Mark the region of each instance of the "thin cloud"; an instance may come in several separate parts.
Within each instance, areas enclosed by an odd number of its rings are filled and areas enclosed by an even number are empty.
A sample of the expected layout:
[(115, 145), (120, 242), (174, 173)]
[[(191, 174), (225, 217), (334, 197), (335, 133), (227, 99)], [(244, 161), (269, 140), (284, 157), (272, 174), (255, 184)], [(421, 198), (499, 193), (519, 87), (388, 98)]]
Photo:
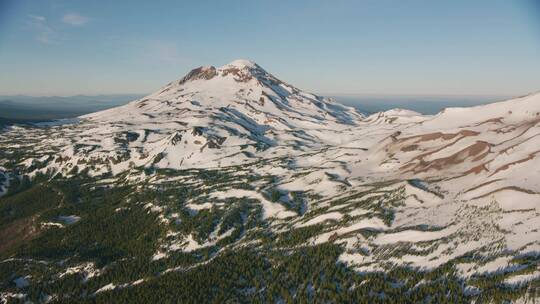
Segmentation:
[(80, 26), (84, 25), (89, 22), (89, 18), (78, 14), (76, 13), (71, 13), (64, 15), (62, 18), (62, 22), (74, 26)]
[(185, 59), (181, 56), (177, 46), (173, 43), (160, 41), (152, 45), (152, 50), (156, 57), (164, 62), (173, 64), (181, 62)]
[(48, 25), (46, 17), (42, 16), (34, 15), (29, 15), (29, 24), (30, 28), (36, 32), (35, 39), (39, 42), (46, 44), (51, 43), (57, 33)]
[(46, 20), (47, 19), (43, 16), (29, 15), (30, 18), (37, 22), (45, 22)]
[(156, 40), (153, 40), (143, 43), (139, 41), (135, 42), (136, 47), (134, 48), (141, 50), (142, 54), (142, 58), (147, 61), (157, 62), (161, 64), (168, 64), (175, 65), (184, 64), (187, 62), (191, 62), (184, 55), (176, 43), (172, 41)]

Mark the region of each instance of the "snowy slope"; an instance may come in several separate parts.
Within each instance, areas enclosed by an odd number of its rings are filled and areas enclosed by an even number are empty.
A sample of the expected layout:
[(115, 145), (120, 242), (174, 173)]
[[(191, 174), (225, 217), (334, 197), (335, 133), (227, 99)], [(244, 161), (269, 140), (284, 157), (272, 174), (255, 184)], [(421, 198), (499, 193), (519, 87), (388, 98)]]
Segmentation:
[[(184, 207), (192, 214), (205, 210), (228, 208), (227, 200), (240, 199), (258, 202), (262, 211), (261, 219), (269, 223), (267, 228), (275, 232), (319, 225), (322, 231), (305, 242), (308, 246), (330, 242), (342, 244), (345, 251), (339, 259), (362, 272), (382, 271), (396, 265), (430, 270), (456, 259), (456, 272), (464, 279), (482, 273), (495, 274), (502, 271), (509, 276), (508, 283), (517, 284), (524, 274), (514, 273), (513, 257), (538, 255), (540, 249), (540, 92), (498, 103), (468, 108), (449, 108), (436, 115), (429, 116), (402, 109), (394, 109), (364, 117), (353, 109), (298, 89), (278, 79), (253, 62), (239, 59), (221, 67), (200, 67), (152, 94), (123, 106), (83, 116), (78, 124), (31, 129), (14, 128), (1, 136), (2, 144), (13, 151), (28, 150), (32, 152), (16, 161), (31, 176), (41, 173), (75, 176), (82, 172), (128, 183), (151, 182), (154, 188), (176, 182), (200, 190), (200, 195), (187, 201)], [(243, 186), (221, 185), (215, 189), (192, 176), (163, 177), (155, 169), (216, 169), (225, 174), (237, 175)], [(173, 232), (156, 255), (156, 259), (166, 258), (168, 252), (182, 250), (189, 252), (217, 244), (220, 238), (215, 234), (203, 241)], [(150, 204), (149, 210), (159, 213), (164, 222), (175, 222), (175, 213), (165, 212), (166, 208)], [(480, 259), (467, 262), (457, 259), (475, 254)]]
[(347, 140), (340, 136), (340, 131), (356, 125), (363, 117), (353, 109), (312, 94), (304, 92), (279, 80), (254, 63), (246, 60), (237, 60), (219, 68), (201, 67), (193, 70), (180, 80), (172, 82), (152, 94), (123, 106), (82, 116), (84, 130), (80, 139), (81, 144), (91, 143), (100, 146), (93, 153), (107, 154), (118, 149), (125, 136), (130, 136), (123, 148), (130, 151), (130, 159), (136, 166), (147, 165), (160, 155), (155, 165), (159, 167), (176, 168), (231, 164), (248, 159), (258, 151), (285, 145), (300, 149), (338, 143)]

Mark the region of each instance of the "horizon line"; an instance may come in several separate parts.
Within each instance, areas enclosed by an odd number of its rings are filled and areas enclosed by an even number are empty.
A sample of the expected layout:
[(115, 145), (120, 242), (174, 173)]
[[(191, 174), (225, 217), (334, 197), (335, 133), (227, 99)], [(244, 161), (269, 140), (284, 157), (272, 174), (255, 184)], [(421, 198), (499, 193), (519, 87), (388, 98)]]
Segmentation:
[[(335, 96), (349, 96), (354, 97), (354, 96), (377, 97), (516, 97), (540, 92), (540, 90), (514, 94), (508, 93), (505, 94), (501, 93), (497, 94), (493, 93), (390, 93), (368, 92), (315, 92), (307, 90), (307, 92), (313, 93), (317, 95), (330, 97)], [(59, 97), (63, 98), (76, 97), (80, 97), (84, 96), (88, 97), (101, 96), (115, 96), (138, 95), (145, 96), (153, 93), (143, 92), (127, 92), (105, 93), (88, 93), (66, 94), (36, 94), (14, 93), (6, 93), (0, 92), (0, 97)]]

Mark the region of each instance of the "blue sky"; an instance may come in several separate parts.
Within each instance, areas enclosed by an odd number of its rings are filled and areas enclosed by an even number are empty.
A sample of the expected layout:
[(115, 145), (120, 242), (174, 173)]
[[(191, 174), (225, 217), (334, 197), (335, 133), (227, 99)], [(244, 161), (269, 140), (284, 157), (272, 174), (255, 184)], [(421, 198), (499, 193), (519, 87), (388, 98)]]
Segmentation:
[(202, 65), (220, 66), (237, 58), (252, 59), (276, 76), (303, 89), (319, 93), (417, 94), (514, 95), (540, 90), (540, 5), (534, 0), (377, 1), (158, 1), (0, 0), (0, 94), (57, 95), (131, 93), (145, 93), (154, 91), (172, 80), (180, 78), (192, 68)]

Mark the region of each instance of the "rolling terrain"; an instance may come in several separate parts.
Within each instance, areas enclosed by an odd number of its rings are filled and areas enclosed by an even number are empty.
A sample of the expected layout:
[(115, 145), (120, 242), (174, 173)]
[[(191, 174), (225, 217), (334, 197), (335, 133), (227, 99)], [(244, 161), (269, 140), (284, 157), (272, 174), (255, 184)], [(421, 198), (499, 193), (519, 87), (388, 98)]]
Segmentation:
[(5, 302), (28, 300), (39, 302), (306, 302), (435, 302), (512, 302), (533, 303), (540, 298), (540, 92), (478, 107), (448, 108), (435, 115), (422, 115), (411, 110), (395, 109), (366, 116), (356, 110), (286, 84), (252, 61), (238, 60), (221, 67), (200, 67), (152, 94), (119, 107), (85, 115), (69, 123), (6, 127), (0, 134), (0, 240), (0, 300)]

